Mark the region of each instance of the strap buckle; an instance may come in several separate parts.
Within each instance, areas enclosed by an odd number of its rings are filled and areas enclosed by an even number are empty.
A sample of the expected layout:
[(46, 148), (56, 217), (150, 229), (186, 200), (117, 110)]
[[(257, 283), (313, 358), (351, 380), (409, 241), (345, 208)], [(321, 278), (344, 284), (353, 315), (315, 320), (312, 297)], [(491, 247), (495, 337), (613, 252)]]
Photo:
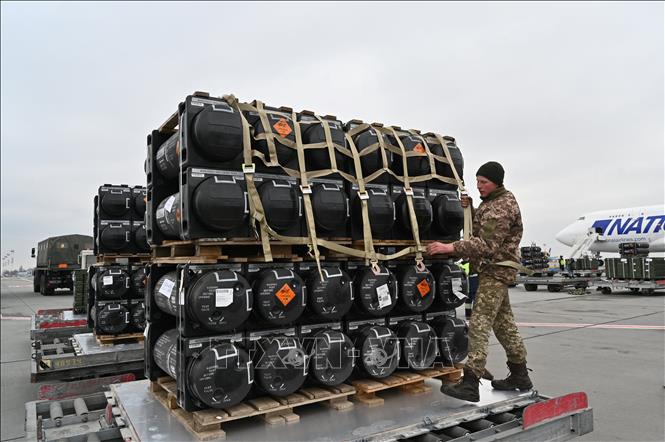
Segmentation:
[(381, 269), (379, 265), (378, 260), (374, 260), (370, 261), (370, 264), (372, 272), (376, 275), (378, 275), (381, 273)]
[(414, 196), (414, 193), (413, 188), (409, 187), (404, 187), (404, 191), (405, 195), (410, 196)]
[(369, 200), (369, 195), (366, 191), (360, 192), (362, 191), (358, 191), (358, 196), (360, 199), (361, 200)]
[(254, 174), (255, 172), (255, 164), (253, 163), (247, 164), (243, 163), (241, 167), (244, 174)]
[(420, 272), (424, 272), (427, 270), (423, 260), (421, 257), (420, 259), (416, 259), (416, 269)]
[(310, 185), (305, 186), (301, 185), (300, 186), (301, 191), (304, 195), (308, 195), (312, 194), (312, 190), (310, 186)]

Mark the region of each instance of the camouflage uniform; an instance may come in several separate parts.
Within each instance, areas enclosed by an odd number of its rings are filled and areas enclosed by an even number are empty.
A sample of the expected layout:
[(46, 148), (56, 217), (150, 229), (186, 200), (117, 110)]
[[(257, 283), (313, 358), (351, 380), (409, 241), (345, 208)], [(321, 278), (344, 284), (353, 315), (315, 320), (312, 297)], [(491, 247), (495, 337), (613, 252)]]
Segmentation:
[(514, 363), (524, 363), (526, 359), (526, 350), (515, 322), (508, 296), (508, 284), (515, 283), (516, 269), (495, 264), (504, 261), (519, 262), (519, 247), (523, 229), (519, 207), (512, 193), (501, 186), (488, 195), (473, 213), (473, 236), (468, 240), (454, 242), (455, 254), (470, 261), (472, 268), (479, 273), (479, 286), (469, 328), (469, 353), (466, 365), (479, 377), (483, 374), (487, 356), (489, 335), (492, 329), (506, 352), (508, 361)]

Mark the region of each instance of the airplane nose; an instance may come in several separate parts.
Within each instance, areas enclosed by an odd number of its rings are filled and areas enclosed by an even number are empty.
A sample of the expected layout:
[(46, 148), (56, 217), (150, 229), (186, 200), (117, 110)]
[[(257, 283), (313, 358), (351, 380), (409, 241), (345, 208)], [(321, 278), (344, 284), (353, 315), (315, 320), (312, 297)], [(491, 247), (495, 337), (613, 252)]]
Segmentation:
[(559, 232), (555, 235), (555, 239), (560, 242), (568, 246), (572, 246), (574, 242), (574, 235), (573, 231), (572, 226), (568, 226)]

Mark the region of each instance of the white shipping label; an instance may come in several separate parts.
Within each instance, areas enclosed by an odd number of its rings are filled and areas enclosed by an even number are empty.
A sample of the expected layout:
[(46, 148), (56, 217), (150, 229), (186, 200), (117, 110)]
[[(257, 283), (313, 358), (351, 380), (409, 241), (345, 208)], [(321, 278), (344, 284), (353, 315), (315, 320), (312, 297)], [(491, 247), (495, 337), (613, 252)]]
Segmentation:
[(232, 304), (233, 300), (233, 294), (234, 290), (231, 288), (224, 289), (216, 289), (215, 292), (216, 297), (215, 302), (215, 307), (226, 307)]
[(171, 212), (171, 210), (175, 201), (175, 197), (173, 196), (171, 196), (166, 202), (164, 206), (164, 208), (167, 212)]
[(381, 310), (385, 307), (390, 306), (392, 302), (389, 289), (387, 284), (383, 284), (385, 285), (380, 286), (376, 289), (378, 297), (379, 307)]
[(167, 279), (163, 283), (158, 292), (167, 297), (170, 297), (174, 286), (176, 284), (172, 281)]
[(103, 285), (105, 286), (114, 284), (113, 283), (113, 277), (111, 276), (104, 276), (103, 279)]
[(461, 300), (465, 298), (466, 297), (463, 292), (462, 283), (462, 279), (460, 278), (452, 278), (451, 282), (453, 294), (459, 299)]

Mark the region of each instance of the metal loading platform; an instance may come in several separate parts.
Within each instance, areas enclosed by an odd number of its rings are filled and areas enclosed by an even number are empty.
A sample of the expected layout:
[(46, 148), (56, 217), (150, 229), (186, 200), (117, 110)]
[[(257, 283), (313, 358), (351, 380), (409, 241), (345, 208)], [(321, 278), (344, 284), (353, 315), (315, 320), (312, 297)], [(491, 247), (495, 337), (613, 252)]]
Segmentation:
[[(550, 400), (534, 392), (501, 392), (493, 390), (488, 382), (481, 385), (481, 402), (473, 404), (444, 396), (439, 391), (440, 382), (428, 380), (427, 384), (433, 388), (430, 392), (413, 396), (394, 391), (384, 392), (384, 405), (370, 408), (358, 404), (348, 411), (338, 411), (314, 405), (299, 408), (300, 421), (289, 425), (271, 426), (253, 418), (235, 420), (222, 425), (228, 441), (341, 441), (400, 441), (405, 440), (423, 442), (448, 441), (525, 441), (529, 440), (550, 441), (565, 441), (593, 431), (593, 412), (589, 407), (584, 393), (577, 393)], [(177, 440), (182, 441), (197, 441), (196, 436), (187, 430), (149, 391), (149, 381), (145, 380), (113, 385), (111, 388), (116, 404), (134, 440), (149, 441)]]

